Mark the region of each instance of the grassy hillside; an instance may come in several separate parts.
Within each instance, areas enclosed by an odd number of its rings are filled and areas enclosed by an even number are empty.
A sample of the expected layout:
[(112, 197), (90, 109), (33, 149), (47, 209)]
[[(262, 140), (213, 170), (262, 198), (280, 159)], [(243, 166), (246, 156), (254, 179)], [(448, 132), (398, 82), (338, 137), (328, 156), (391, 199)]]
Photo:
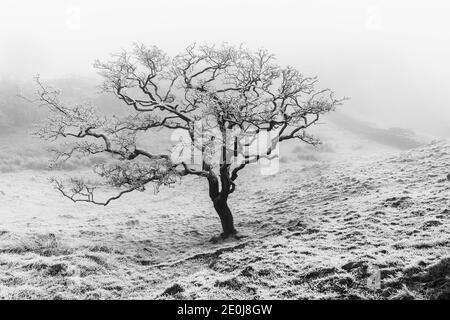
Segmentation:
[[(256, 169), (241, 175), (241, 184), (230, 201), (236, 217), (236, 227), (246, 238), (213, 244), (208, 240), (219, 232), (219, 223), (208, 200), (206, 184), (198, 178), (186, 178), (184, 183), (156, 194), (149, 190), (143, 193), (131, 194), (106, 208), (73, 204), (61, 198), (47, 183), (48, 173), (39, 171), (6, 172), (0, 175), (0, 298), (42, 298), (46, 299), (87, 298), (98, 299), (119, 298), (206, 298), (347, 299), (423, 299), (450, 298), (450, 182), (448, 178), (450, 159), (450, 146), (446, 143), (437, 143), (389, 156), (371, 156), (364, 160), (300, 161), (289, 160), (282, 164), (281, 172), (274, 176), (261, 176)], [(381, 278), (379, 288), (369, 285), (367, 281), (377, 274), (378, 269)]]

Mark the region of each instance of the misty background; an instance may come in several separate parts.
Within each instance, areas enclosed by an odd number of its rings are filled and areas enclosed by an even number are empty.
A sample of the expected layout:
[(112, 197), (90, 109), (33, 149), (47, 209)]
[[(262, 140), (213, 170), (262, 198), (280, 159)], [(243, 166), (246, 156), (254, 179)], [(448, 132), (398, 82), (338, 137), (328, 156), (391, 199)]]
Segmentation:
[(250, 48), (265, 47), (276, 55), (280, 65), (293, 65), (306, 75), (319, 77), (320, 86), (333, 88), (337, 95), (351, 98), (339, 111), (381, 128), (400, 127), (439, 137), (450, 137), (449, 81), (450, 61), (450, 21), (448, 17), (450, 5), (447, 1), (365, 1), (357, 0), (335, 1), (330, 0), (302, 1), (279, 0), (275, 1), (220, 1), (202, 0), (180, 1), (103, 1), (48, 1), (3, 0), (0, 15), (0, 123), (19, 124), (34, 116), (22, 110), (28, 107), (15, 96), (19, 92), (29, 90), (33, 76), (39, 73), (44, 80), (55, 80), (74, 96), (87, 90), (94, 92), (100, 80), (92, 66), (95, 59), (108, 59), (108, 54), (129, 48), (135, 42), (158, 46), (171, 55), (175, 55), (192, 42), (244, 44)]

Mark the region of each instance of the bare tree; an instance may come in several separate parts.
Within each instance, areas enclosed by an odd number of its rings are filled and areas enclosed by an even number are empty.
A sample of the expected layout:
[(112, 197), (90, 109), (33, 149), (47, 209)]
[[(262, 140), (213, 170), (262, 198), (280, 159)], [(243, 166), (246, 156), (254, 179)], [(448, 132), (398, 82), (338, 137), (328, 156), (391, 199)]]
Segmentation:
[[(174, 183), (182, 176), (193, 175), (205, 178), (209, 185), (209, 196), (220, 218), (223, 231), (222, 238), (237, 234), (227, 199), (235, 190), (238, 173), (248, 165), (264, 159), (272, 159), (278, 155), (274, 151), (280, 141), (295, 139), (314, 145), (320, 141), (306, 133), (306, 129), (315, 124), (321, 115), (334, 109), (344, 99), (335, 99), (330, 89), (316, 90), (316, 77), (306, 77), (290, 66), (283, 68), (274, 63), (274, 56), (263, 49), (255, 51), (223, 44), (219, 47), (211, 45), (191, 45), (181, 54), (171, 58), (158, 48), (135, 45), (132, 51), (113, 55), (112, 61), (104, 62), (97, 61), (95, 65), (104, 79), (102, 90), (113, 94), (131, 109), (128, 116), (107, 117), (99, 114), (95, 107), (88, 105), (67, 105), (59, 100), (59, 92), (44, 84), (37, 78), (39, 101), (50, 109), (50, 116), (37, 132), (40, 137), (54, 140), (62, 138), (69, 142), (65, 148), (56, 150), (56, 160), (64, 161), (76, 154), (87, 156), (98, 154), (109, 154), (112, 160), (96, 166), (94, 171), (110, 185), (118, 189), (118, 194), (100, 202), (94, 195), (95, 188), (82, 179), (70, 179), (70, 188), (57, 178), (53, 180), (57, 189), (65, 196), (75, 202), (88, 202), (100, 205), (106, 205), (125, 194), (135, 190), (143, 191), (150, 182), (157, 187)], [(171, 153), (157, 154), (137, 147), (136, 138), (138, 133), (161, 128), (165, 130), (180, 130), (186, 133), (192, 150), (199, 151), (202, 156), (200, 163), (174, 158)], [(262, 131), (276, 132), (264, 147), (252, 151), (251, 145)], [(211, 160), (217, 155), (218, 161)]]

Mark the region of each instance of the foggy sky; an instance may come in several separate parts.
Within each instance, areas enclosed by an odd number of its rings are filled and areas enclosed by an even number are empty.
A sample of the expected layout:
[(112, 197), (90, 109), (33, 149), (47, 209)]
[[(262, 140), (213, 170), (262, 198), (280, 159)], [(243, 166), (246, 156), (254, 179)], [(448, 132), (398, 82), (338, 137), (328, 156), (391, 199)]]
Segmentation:
[(142, 42), (148, 45), (157, 45), (171, 54), (176, 54), (191, 42), (246, 44), (250, 48), (265, 47), (276, 54), (280, 64), (291, 64), (309, 76), (318, 75), (322, 86), (333, 88), (337, 94), (352, 97), (345, 105), (345, 111), (383, 126), (397, 126), (419, 128), (435, 133), (450, 127), (450, 83), (448, 79), (450, 71), (450, 25), (448, 1), (335, 1), (331, 0), (297, 1), (278, 0), (274, 1), (245, 1), (241, 0), (225, 1), (204, 0), (176, 1), (110, 1), (77, 1), (47, 0), (35, 1), (3, 0), (0, 15), (0, 77), (20, 81), (30, 79), (38, 73), (45, 78), (61, 77), (72, 74), (94, 77), (93, 61), (97, 58), (104, 59), (111, 53), (130, 46), (134, 42)]

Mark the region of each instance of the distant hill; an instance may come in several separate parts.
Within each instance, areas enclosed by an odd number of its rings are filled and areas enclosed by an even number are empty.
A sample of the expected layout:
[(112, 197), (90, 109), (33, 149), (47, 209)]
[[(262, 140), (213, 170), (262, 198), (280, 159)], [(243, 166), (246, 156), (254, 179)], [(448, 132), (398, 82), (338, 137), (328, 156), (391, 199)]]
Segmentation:
[[(0, 135), (22, 132), (40, 120), (44, 116), (46, 112), (45, 108), (40, 108), (38, 104), (34, 104), (20, 97), (21, 95), (31, 100), (35, 98), (36, 85), (31, 81), (19, 84), (8, 80), (0, 80)], [(94, 79), (69, 76), (69, 77), (54, 79), (41, 79), (46, 83), (60, 90), (62, 95), (62, 99), (68, 103), (77, 103), (90, 102), (98, 107), (103, 112), (108, 113), (121, 114), (127, 110), (123, 107), (123, 103), (119, 101), (112, 95), (101, 93), (99, 86), (100, 82)]]
[(28, 102), (18, 97), (18, 94), (21, 93), (21, 86), (8, 80), (0, 80), (0, 134), (7, 134), (18, 130), (18, 128), (22, 128), (27, 126), (35, 120), (39, 119), (39, 112), (38, 108), (34, 107)]
[(329, 115), (328, 119), (343, 129), (379, 143), (391, 146), (396, 148), (405, 150), (421, 146), (428, 142), (426, 138), (417, 135), (413, 130), (395, 127), (393, 128), (381, 128), (366, 122), (362, 121), (340, 112), (336, 112)]

